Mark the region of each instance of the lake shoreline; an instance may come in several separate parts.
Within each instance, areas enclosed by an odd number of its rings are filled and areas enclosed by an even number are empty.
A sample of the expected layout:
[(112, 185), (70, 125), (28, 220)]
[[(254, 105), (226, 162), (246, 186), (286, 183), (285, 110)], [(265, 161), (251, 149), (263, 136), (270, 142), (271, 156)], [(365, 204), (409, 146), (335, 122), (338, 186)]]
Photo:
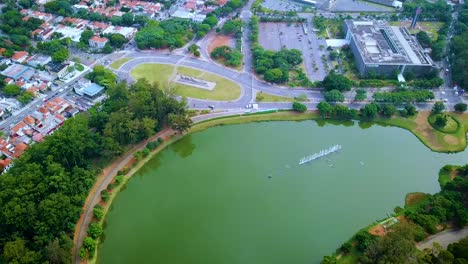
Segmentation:
[[(291, 111), (281, 111), (273, 113), (263, 113), (243, 115), (233, 115), (215, 118), (201, 121), (193, 125), (191, 129), (187, 133), (181, 134), (172, 134), (169, 139), (164, 141), (159, 147), (154, 150), (145, 158), (133, 164), (129, 171), (124, 175), (124, 179), (121, 184), (112, 190), (109, 200), (102, 205), (104, 214), (102, 218), (98, 223), (102, 225), (105, 223), (107, 215), (112, 206), (114, 199), (125, 187), (128, 182), (132, 177), (137, 172), (158, 153), (167, 147), (188, 135), (193, 133), (202, 131), (212, 127), (225, 125), (244, 124), (254, 122), (281, 121), (303, 121), (307, 120), (324, 121), (324, 124), (335, 122), (341, 124), (348, 122), (344, 120), (322, 119), (316, 111), (310, 111), (303, 113), (299, 113)], [(423, 140), (415, 133), (414, 128), (403, 122), (388, 122), (396, 119), (402, 121), (407, 118), (400, 118), (384, 119), (380, 118), (369, 122), (370, 126), (374, 124), (385, 126), (393, 126), (408, 130), (414, 135), (427, 147), (433, 151), (449, 153), (452, 151), (441, 151), (435, 150)], [(96, 240), (96, 247), (94, 256), (85, 263), (97, 263), (99, 248), (101, 241), (101, 237)], [(455, 152), (463, 151), (466, 146), (466, 139), (464, 142), (463, 149)], [(355, 120), (349, 121), (356, 124)]]

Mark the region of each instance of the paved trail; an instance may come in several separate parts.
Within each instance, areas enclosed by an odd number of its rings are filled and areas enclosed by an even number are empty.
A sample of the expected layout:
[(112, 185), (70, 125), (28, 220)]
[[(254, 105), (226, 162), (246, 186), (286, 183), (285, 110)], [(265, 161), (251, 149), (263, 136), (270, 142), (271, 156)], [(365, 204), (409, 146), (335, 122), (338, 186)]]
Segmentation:
[(458, 230), (450, 230), (444, 231), (429, 237), (423, 241), (417, 244), (417, 249), (422, 250), (426, 248), (432, 248), (432, 246), (434, 242), (440, 244), (445, 250), (449, 244), (457, 242), (462, 239), (468, 236), (468, 227)]

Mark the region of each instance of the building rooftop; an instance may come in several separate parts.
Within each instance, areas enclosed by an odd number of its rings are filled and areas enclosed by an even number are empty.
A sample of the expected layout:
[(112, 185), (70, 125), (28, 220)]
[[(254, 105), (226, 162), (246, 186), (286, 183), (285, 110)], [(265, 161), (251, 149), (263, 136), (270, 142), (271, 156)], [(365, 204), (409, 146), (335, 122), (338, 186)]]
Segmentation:
[(18, 60), (19, 60), (27, 56), (28, 54), (28, 52), (24, 51), (15, 51), (13, 56), (10, 58), (15, 61)]
[(89, 39), (93, 42), (100, 43), (105, 43), (109, 40), (108, 39), (104, 37), (102, 38), (97, 36), (93, 36)]
[(346, 25), (353, 40), (356, 45), (361, 56), (366, 64), (413, 65), (433, 65), (432, 60), (424, 52), (422, 48), (413, 36), (411, 36), (406, 28), (394, 26), (389, 26), (387, 22), (383, 21), (359, 21), (345, 20)]
[(104, 87), (101, 86), (94, 83), (90, 83), (85, 89), (84, 87), (83, 93), (88, 96), (92, 97), (98, 94), (104, 90)]
[(11, 65), (3, 71), (1, 73), (3, 76), (11, 78), (16, 80), (17, 79), (30, 68), (21, 64), (13, 64)]
[(58, 63), (54, 62), (50, 62), (45, 65), (49, 68), (49, 70), (56, 73), (60, 72), (60, 71), (68, 66), (68, 64)]

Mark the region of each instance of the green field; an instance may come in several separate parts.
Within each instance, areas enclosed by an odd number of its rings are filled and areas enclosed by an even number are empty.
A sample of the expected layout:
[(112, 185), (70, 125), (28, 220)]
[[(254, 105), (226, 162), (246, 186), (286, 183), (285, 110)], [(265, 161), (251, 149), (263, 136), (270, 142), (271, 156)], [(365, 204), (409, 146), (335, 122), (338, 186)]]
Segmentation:
[[(445, 24), (442, 22), (417, 22), (417, 26), (413, 29), (409, 29), (410, 34), (416, 34), (420, 31), (422, 30), (426, 32), (428, 34), (432, 41), (433, 41), (437, 40), (438, 36), (438, 30)], [(398, 26), (404, 26), (409, 28), (411, 21), (394, 21), (389, 23), (391, 24), (389, 25)]]
[(123, 58), (116, 60), (110, 64), (110, 67), (114, 69), (118, 69), (124, 64), (130, 60), (132, 59), (130, 58)]
[(437, 115), (433, 115), (429, 116), (428, 120), (432, 126), (433, 127), (441, 132), (451, 134), (457, 132), (457, 131), (459, 127), (458, 122), (451, 116), (447, 115), (447, 124), (443, 127), (439, 127), (435, 124), (436, 118), (437, 116), (441, 116), (441, 114)]
[[(141, 64), (131, 70), (131, 76), (135, 79), (145, 78), (150, 82), (158, 82), (166, 89), (168, 89), (178, 95), (193, 98), (208, 100), (212, 100), (225, 101), (234, 100), (240, 97), (241, 91), (240, 86), (233, 82), (217, 75), (204, 72), (191, 68), (178, 66), (177, 69), (174, 65), (154, 64)], [(177, 74), (181, 74), (198, 78), (204, 80), (217, 83), (213, 90), (207, 90), (191, 86), (179, 84), (172, 81)]]

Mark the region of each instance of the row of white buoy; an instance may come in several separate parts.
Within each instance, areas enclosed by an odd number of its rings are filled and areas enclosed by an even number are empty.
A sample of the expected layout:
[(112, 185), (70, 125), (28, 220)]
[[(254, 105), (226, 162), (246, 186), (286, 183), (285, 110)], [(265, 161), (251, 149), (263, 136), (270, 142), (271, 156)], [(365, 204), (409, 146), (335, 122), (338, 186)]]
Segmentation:
[(324, 149), (319, 152), (303, 158), (299, 161), (299, 165), (301, 165), (309, 162), (324, 156), (328, 155), (341, 149), (343, 147), (340, 145), (336, 145), (326, 149)]

